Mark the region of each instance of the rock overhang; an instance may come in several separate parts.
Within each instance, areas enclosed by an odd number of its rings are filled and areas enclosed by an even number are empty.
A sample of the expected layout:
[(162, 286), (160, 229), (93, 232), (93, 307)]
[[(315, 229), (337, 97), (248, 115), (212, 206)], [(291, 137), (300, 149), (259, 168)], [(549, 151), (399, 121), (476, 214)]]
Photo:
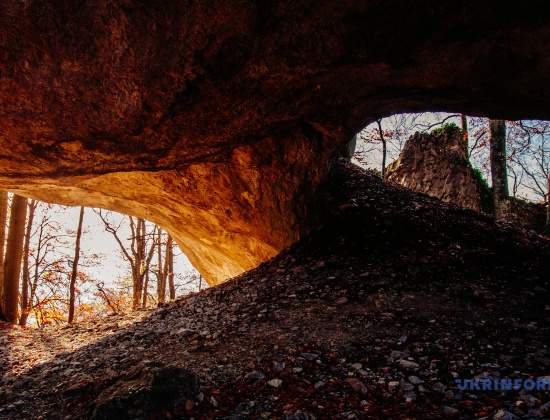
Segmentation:
[(543, 2), (509, 5), (496, 1), (463, 3), (453, 7), (434, 1), (277, 1), (256, 3), (227, 0), (210, 5), (177, 0), (169, 3), (128, 0), (86, 1), (78, 5), (61, 1), (4, 1), (0, 7), (0, 187), (49, 201), (103, 207), (151, 219), (173, 233), (181, 247), (212, 285), (253, 267), (290, 245), (315, 224), (317, 191), (328, 173), (333, 152), (364, 124), (381, 116), (404, 111), (448, 110), (507, 117), (549, 118), (550, 100), (550, 21)]

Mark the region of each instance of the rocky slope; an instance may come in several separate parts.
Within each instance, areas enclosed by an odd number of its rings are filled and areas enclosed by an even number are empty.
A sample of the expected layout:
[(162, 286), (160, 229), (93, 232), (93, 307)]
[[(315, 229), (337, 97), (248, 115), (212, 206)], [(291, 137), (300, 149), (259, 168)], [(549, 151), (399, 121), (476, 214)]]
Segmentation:
[(160, 308), (130, 316), (114, 316), (97, 323), (39, 331), (0, 326), (0, 419), (46, 418), (144, 418), (226, 418), (231, 419), (262, 418), (310, 419), (403, 418), (541, 417), (550, 415), (549, 392), (525, 392), (461, 391), (454, 385), (454, 378), (493, 377), (528, 378), (550, 374), (549, 338), (550, 240), (534, 233), (496, 225), (488, 218), (391, 185), (382, 185), (378, 178), (349, 165), (338, 164), (326, 192), (329, 213), (325, 225), (276, 258), (231, 281)]

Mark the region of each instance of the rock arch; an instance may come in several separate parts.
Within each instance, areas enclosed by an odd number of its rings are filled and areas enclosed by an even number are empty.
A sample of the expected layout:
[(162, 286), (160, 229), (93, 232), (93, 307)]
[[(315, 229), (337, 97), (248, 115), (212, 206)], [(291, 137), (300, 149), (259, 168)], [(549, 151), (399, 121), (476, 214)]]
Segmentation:
[(378, 117), (404, 111), (447, 110), (512, 118), (550, 118), (550, 20), (544, 0), (507, 5), (497, 1), (465, 1), (452, 7), (435, 0), (409, 1), (278, 1), (250, 2), (223, 0), (217, 2), (113, 0), (64, 1), (6, 0), (0, 6), (0, 187), (57, 203), (99, 206), (146, 217), (172, 232), (186, 253), (212, 285), (259, 264), (299, 238), (312, 224), (316, 191), (327, 173), (332, 153), (360, 127)]

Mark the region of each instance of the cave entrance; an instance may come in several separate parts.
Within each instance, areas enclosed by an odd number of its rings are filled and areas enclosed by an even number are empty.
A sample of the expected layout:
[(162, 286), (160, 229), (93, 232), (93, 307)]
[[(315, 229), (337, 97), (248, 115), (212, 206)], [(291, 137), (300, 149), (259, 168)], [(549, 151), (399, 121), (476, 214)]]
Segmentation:
[[(55, 205), (3, 192), (0, 198), (0, 216), (3, 228), (0, 235), (4, 251), (0, 252), (1, 258), (18, 258), (11, 248), (19, 246), (21, 257), (18, 292), (14, 295), (19, 304), (19, 321), (22, 325), (41, 326), (66, 322), (71, 311), (72, 322), (80, 322), (93, 320), (105, 314), (118, 314), (155, 307), (208, 287), (206, 282), (179, 247), (169, 232), (151, 222), (141, 218), (101, 209)], [(18, 240), (13, 233), (15, 225), (23, 226)], [(7, 269), (8, 276), (18, 276)]]
[(550, 222), (549, 201), (550, 179), (550, 122), (543, 120), (528, 120), (506, 121), (453, 113), (424, 112), (411, 114), (397, 114), (374, 121), (354, 136), (355, 148), (352, 159), (355, 164), (375, 172), (379, 176), (412, 189), (476, 211), (491, 214), (495, 213), (493, 193), (492, 165), (498, 165), (491, 157), (491, 123), (497, 121), (504, 127), (502, 165), (505, 173), (506, 195), (508, 219), (527, 227), (540, 231), (547, 229)]

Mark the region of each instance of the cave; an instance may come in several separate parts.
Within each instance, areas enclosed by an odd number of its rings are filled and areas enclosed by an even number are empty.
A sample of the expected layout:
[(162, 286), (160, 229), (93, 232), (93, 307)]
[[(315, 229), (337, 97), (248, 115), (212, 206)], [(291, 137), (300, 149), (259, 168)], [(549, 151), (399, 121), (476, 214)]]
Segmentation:
[(100, 207), (146, 218), (169, 230), (194, 265), (211, 284), (217, 284), (259, 265), (295, 242), (319, 223), (318, 195), (334, 161), (354, 133), (374, 119), (400, 112), (449, 111), (503, 118), (550, 118), (550, 22), (544, 1), (511, 4), (494, 1), (465, 1), (453, 6), (437, 1), (267, 1), (258, 3), (227, 0), (209, 4), (200, 2), (117, 0), (74, 2), (5, 0), (0, 6), (0, 188), (28, 197), (61, 204)]

